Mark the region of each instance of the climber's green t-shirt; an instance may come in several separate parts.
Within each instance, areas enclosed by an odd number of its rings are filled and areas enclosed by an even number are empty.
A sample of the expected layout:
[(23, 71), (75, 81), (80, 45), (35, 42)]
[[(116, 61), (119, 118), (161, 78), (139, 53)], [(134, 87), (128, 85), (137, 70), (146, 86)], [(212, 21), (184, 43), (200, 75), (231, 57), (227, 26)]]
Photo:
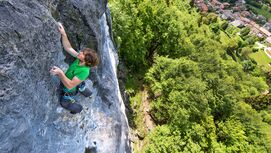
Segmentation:
[[(89, 75), (90, 67), (83, 65), (85, 66), (80, 66), (79, 63), (80, 63), (79, 59), (76, 59), (69, 67), (65, 74), (67, 77), (68, 78), (71, 80), (76, 76), (79, 79), (83, 81), (87, 79)], [(64, 91), (68, 92), (72, 92), (76, 90), (76, 87), (71, 89), (72, 90), (70, 90), (64, 86)]]

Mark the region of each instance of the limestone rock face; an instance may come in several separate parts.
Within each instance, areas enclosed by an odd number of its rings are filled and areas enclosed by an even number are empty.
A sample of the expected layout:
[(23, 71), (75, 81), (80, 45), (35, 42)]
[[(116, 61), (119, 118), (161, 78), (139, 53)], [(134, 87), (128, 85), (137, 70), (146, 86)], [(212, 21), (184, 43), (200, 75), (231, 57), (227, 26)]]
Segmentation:
[[(128, 137), (128, 126), (123, 104), (119, 90), (116, 72), (116, 67), (118, 63), (117, 54), (111, 39), (108, 23), (110, 18), (106, 4), (107, 0), (4, 0), (0, 0), (0, 7), (0, 113), (0, 153), (92, 153), (96, 152), (101, 153), (120, 153), (131, 152)], [(58, 100), (59, 91), (58, 88), (60, 80), (56, 76), (52, 76), (49, 71), (52, 66), (58, 66), (65, 70), (67, 66), (73, 59), (62, 50), (61, 37), (57, 29), (57, 21), (62, 22), (65, 28), (73, 47), (79, 51), (85, 47), (89, 47), (97, 50), (100, 58), (100, 64), (95, 68), (91, 69), (90, 78), (87, 82), (89, 88), (93, 89), (93, 94), (92, 98), (86, 98), (80, 95), (77, 95), (78, 102), (83, 105), (83, 111), (79, 114), (73, 115), (69, 112), (61, 107)]]

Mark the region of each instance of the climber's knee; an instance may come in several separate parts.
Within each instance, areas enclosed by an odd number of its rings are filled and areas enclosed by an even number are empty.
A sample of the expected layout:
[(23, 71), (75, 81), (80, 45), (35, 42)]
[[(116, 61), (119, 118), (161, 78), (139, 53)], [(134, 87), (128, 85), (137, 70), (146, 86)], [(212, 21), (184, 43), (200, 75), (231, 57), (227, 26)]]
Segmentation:
[(61, 106), (66, 109), (70, 111), (71, 111), (72, 114), (80, 113), (81, 112), (83, 108), (80, 104), (76, 103), (75, 99), (73, 97), (67, 96), (62, 96), (60, 102)]

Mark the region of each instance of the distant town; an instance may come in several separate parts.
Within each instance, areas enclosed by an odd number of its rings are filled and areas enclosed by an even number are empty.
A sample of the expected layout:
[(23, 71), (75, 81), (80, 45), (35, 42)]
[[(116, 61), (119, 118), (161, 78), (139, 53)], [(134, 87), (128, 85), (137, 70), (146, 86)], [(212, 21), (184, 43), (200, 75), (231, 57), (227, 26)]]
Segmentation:
[[(261, 15), (257, 15), (247, 9), (245, 0), (238, 0), (233, 4), (232, 4), (225, 2), (221, 2), (217, 0), (195, 0), (194, 2), (195, 4), (201, 12), (205, 13), (210, 12), (215, 12), (221, 19), (226, 20), (232, 24), (233, 25), (240, 28), (245, 27), (249, 27), (252, 33), (261, 38), (264, 38), (264, 42), (271, 43), (271, 21), (267, 19)], [(260, 23), (264, 23), (262, 25), (256, 24), (256, 20), (262, 22)]]

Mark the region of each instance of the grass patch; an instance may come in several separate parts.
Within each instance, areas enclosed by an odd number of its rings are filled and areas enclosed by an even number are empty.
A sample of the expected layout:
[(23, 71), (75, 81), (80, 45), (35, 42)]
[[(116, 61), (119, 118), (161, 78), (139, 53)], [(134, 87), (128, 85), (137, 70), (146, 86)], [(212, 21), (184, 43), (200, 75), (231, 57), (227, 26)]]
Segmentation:
[(131, 96), (131, 97), (133, 96), (142, 89), (143, 86), (145, 73), (146, 73), (148, 69), (144, 68), (142, 68), (142, 69), (136, 72), (133, 72), (128, 70), (128, 72), (127, 76), (125, 80), (125, 87), (127, 94)]
[(142, 96), (141, 92), (142, 84), (143, 84), (142, 77), (138, 77), (138, 75), (136, 74), (128, 74), (125, 80), (125, 91), (129, 97), (129, 110), (130, 110), (128, 114), (127, 114), (129, 125), (132, 129), (137, 129), (138, 123), (136, 122), (141, 122), (137, 120), (139, 113), (138, 109), (139, 111), (142, 101), (141, 103)]
[(131, 75), (127, 77), (125, 83), (125, 89), (127, 93), (129, 96), (133, 96), (140, 90), (140, 86), (142, 83), (136, 78)]
[(135, 117), (134, 119), (136, 124), (135, 128), (138, 130), (139, 130), (140, 135), (144, 136), (144, 130), (140, 129), (144, 127), (144, 120), (143, 122), (144, 117), (142, 105), (142, 92), (138, 92), (135, 96), (130, 98), (131, 106), (134, 112), (134, 117)]
[(271, 66), (270, 68), (269, 63), (271, 63), (271, 59), (266, 55), (264, 51), (261, 50), (259, 51), (258, 52), (249, 54), (249, 57), (254, 59), (258, 64), (259, 65), (263, 68), (264, 71), (271, 71)]

